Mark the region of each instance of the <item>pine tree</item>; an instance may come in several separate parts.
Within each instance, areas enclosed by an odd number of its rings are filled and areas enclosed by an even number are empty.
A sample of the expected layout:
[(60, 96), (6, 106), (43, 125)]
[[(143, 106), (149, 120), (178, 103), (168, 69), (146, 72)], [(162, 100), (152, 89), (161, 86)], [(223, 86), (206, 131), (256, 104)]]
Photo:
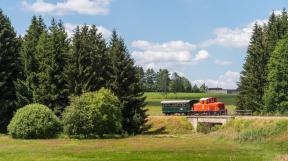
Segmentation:
[(137, 76), (137, 69), (132, 58), (130, 56), (122, 38), (117, 35), (116, 31), (113, 32), (111, 40), (109, 47), (109, 52), (112, 63), (111, 64), (112, 68), (111, 69), (111, 77), (108, 86), (115, 94), (119, 99), (121, 101), (122, 115), (124, 119), (122, 124), (123, 130), (130, 134), (134, 134), (141, 133), (145, 128), (144, 124), (147, 120), (146, 109), (144, 108), (146, 104), (145, 101), (145, 97), (143, 96), (143, 92), (140, 86), (139, 79)]
[(183, 92), (182, 80), (180, 76), (175, 72), (172, 74), (172, 78), (169, 85), (170, 86), (170, 90), (175, 93), (179, 92)]
[(8, 123), (9, 123), (16, 109), (16, 95), (15, 84), (14, 84), (17, 79), (20, 70), (19, 68), (20, 64), (19, 57), (19, 42), (17, 38), (16, 39), (16, 34), (12, 26), (8, 17), (3, 14), (2, 10), (0, 10), (0, 132), (6, 132)]
[(94, 24), (89, 30), (89, 26), (85, 25), (85, 26), (76, 28), (72, 42), (72, 49), (69, 60), (69, 65), (67, 71), (68, 78), (68, 82), (70, 89), (70, 93), (77, 95), (79, 95), (87, 91), (95, 91), (101, 88), (106, 86), (107, 81), (109, 77), (109, 70), (108, 68), (110, 64), (109, 59), (107, 46), (106, 42), (101, 33), (100, 34)]
[(200, 90), (196, 84), (192, 87), (192, 92), (195, 93), (200, 93)]
[(288, 36), (286, 36), (287, 37), (277, 43), (277, 45), (269, 61), (268, 68), (269, 73), (268, 74), (268, 81), (269, 83), (265, 91), (264, 99), (265, 103), (266, 111), (269, 112), (278, 112), (283, 113), (288, 111), (288, 57)]
[(168, 91), (169, 93), (169, 86), (171, 79), (170, 81), (169, 75), (169, 71), (166, 69), (160, 69), (158, 73), (157, 74), (157, 85), (158, 91), (162, 92), (164, 92), (162, 93), (166, 95), (167, 93)]
[(69, 47), (69, 42), (67, 38), (67, 34), (61, 21), (58, 23), (53, 19), (50, 27), (49, 28), (49, 32), (44, 32), (42, 33), (37, 46), (38, 57), (37, 58), (39, 61), (39, 73), (36, 74), (39, 80), (39, 87), (36, 91), (36, 101), (46, 105), (52, 109), (58, 114), (63, 111), (65, 106), (68, 104), (68, 100), (69, 92), (66, 81), (66, 76), (64, 72), (65, 68), (67, 64), (67, 60)]
[(183, 87), (183, 92), (191, 92), (192, 90), (192, 86), (190, 81), (185, 77), (181, 77), (181, 83)]
[(238, 100), (237, 104), (239, 109), (248, 109), (254, 111), (261, 112), (263, 108), (263, 104), (262, 99), (264, 92), (264, 87), (266, 83), (266, 77), (265, 70), (267, 62), (267, 52), (265, 52), (264, 39), (264, 34), (261, 26), (255, 24), (254, 27), (253, 32), (247, 52), (247, 55), (240, 78), (240, 83), (238, 84), (240, 92), (238, 96)]
[(36, 47), (38, 43), (40, 36), (46, 29), (46, 27), (43, 21), (42, 17), (39, 17), (33, 16), (31, 21), (31, 25), (29, 27), (27, 31), (27, 34), (24, 36), (23, 41), (21, 47), (21, 53), (20, 51), (21, 61), (22, 71), (21, 78), (18, 79), (17, 82), (16, 86), (17, 90), (17, 104), (21, 107), (25, 105), (36, 101), (35, 98), (36, 94), (35, 92), (39, 85), (37, 74), (39, 71), (39, 62), (37, 58), (37, 54)]
[(200, 92), (202, 93), (206, 93), (208, 89), (208, 88), (204, 82), (199, 88)]
[(145, 91), (151, 92), (153, 91), (157, 91), (156, 86), (157, 79), (157, 75), (153, 69), (152, 68), (148, 68), (145, 73), (145, 83), (144, 88), (145, 86)]

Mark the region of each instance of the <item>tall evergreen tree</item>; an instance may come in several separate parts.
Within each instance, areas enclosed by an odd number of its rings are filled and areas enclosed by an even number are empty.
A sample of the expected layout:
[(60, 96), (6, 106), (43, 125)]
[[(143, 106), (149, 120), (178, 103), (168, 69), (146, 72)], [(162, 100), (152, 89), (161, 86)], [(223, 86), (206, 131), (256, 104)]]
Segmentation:
[(108, 85), (119, 99), (121, 101), (122, 113), (124, 119), (122, 125), (123, 129), (130, 134), (141, 133), (145, 129), (144, 125), (147, 120), (146, 109), (144, 108), (146, 104), (145, 99), (143, 92), (140, 86), (139, 79), (137, 76), (137, 70), (133, 60), (130, 56), (122, 38), (117, 35), (116, 31), (113, 31), (111, 41), (109, 47), (109, 52), (112, 63), (111, 64), (112, 67), (111, 72), (111, 77)]
[(204, 82), (199, 88), (200, 92), (202, 93), (206, 93), (208, 89), (208, 88)]
[(237, 104), (239, 109), (249, 109), (253, 111), (256, 111), (260, 112), (263, 108), (263, 104), (262, 99), (264, 92), (264, 88), (266, 81), (265, 69), (267, 62), (267, 56), (265, 51), (264, 40), (264, 34), (261, 26), (255, 24), (254, 27), (253, 32), (247, 52), (247, 56), (243, 67), (243, 71), (241, 72), (240, 83), (238, 84), (240, 92), (238, 96), (238, 100)]
[(43, 17), (39, 17), (33, 16), (31, 21), (31, 25), (29, 27), (27, 31), (27, 33), (24, 37), (22, 42), (20, 56), (21, 54), (21, 61), (22, 71), (21, 78), (18, 79), (17, 82), (16, 86), (17, 90), (17, 99), (18, 106), (23, 106), (32, 102), (35, 102), (35, 92), (39, 85), (37, 74), (39, 71), (39, 62), (37, 58), (37, 54), (36, 47), (38, 43), (40, 36), (46, 29), (46, 27), (42, 18)]
[(183, 92), (183, 86), (181, 77), (175, 72), (172, 74), (172, 78), (170, 82), (170, 90), (175, 93), (179, 92)]
[(102, 87), (106, 86), (106, 83), (109, 77), (109, 70), (108, 68), (111, 63), (109, 59), (107, 46), (106, 42), (101, 33), (100, 34), (95, 25), (90, 28), (86, 25), (80, 28), (79, 25), (75, 31), (72, 42), (72, 48), (69, 60), (69, 65), (67, 70), (68, 78), (68, 83), (70, 88), (70, 92), (76, 95), (79, 95), (86, 91), (94, 91), (99, 89)]
[(263, 98), (264, 93), (264, 89), (269, 83), (267, 80), (267, 75), (269, 71), (267, 65), (272, 54), (275, 48), (277, 42), (287, 33), (288, 29), (288, 20), (287, 13), (285, 9), (283, 9), (282, 14), (277, 17), (273, 12), (269, 18), (268, 24), (263, 27), (259, 26), (255, 26), (248, 49), (247, 54), (246, 61), (243, 67), (242, 75), (240, 79), (239, 86), (240, 94), (238, 95), (238, 99), (237, 104), (239, 109), (251, 109), (252, 111), (263, 112), (267, 112), (264, 105)]
[(166, 93), (169, 92), (169, 83), (170, 85), (169, 71), (166, 69), (160, 69), (158, 73), (157, 74), (157, 85), (158, 91), (163, 92), (164, 94), (168, 94)]
[(183, 92), (191, 92), (192, 90), (192, 86), (190, 81), (185, 77), (181, 77), (181, 83), (183, 87)]
[(268, 112), (278, 112), (283, 113), (288, 111), (288, 57), (288, 35), (284, 39), (277, 43), (277, 45), (269, 61), (268, 68), (269, 73), (268, 74), (268, 81), (269, 83), (265, 91), (264, 100), (267, 113)]
[(153, 91), (157, 91), (156, 84), (157, 80), (155, 79), (157, 79), (157, 75), (155, 71), (151, 68), (148, 68), (145, 73), (145, 83), (144, 88), (145, 86), (145, 91), (151, 92)]
[(16, 34), (12, 26), (8, 17), (3, 14), (2, 10), (0, 10), (0, 132), (6, 132), (8, 123), (9, 123), (16, 109), (16, 95), (15, 84), (14, 84), (17, 79), (19, 72), (19, 68), (20, 64), (19, 59), (19, 42), (17, 38), (16, 39)]
[(37, 48), (38, 55), (37, 59), (39, 60), (39, 72), (37, 74), (39, 81), (39, 87), (36, 92), (37, 93), (36, 100), (37, 102), (42, 103), (48, 106), (52, 109), (59, 114), (58, 112), (63, 112), (64, 108), (68, 103), (68, 97), (69, 93), (66, 81), (66, 77), (64, 71), (67, 64), (67, 59), (69, 47), (69, 42), (67, 38), (67, 34), (61, 21), (57, 23), (53, 18), (50, 28), (49, 26), (49, 32), (42, 32)]

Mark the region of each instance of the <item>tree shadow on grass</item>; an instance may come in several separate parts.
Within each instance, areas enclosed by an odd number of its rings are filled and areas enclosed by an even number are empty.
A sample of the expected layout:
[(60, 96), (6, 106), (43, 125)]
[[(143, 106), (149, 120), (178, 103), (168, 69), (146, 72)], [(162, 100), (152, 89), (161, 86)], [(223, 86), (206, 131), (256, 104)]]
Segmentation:
[(167, 130), (166, 132), (166, 128), (167, 127), (163, 126), (162, 127), (148, 131), (147, 131), (143, 133), (149, 135), (162, 134), (168, 134)]

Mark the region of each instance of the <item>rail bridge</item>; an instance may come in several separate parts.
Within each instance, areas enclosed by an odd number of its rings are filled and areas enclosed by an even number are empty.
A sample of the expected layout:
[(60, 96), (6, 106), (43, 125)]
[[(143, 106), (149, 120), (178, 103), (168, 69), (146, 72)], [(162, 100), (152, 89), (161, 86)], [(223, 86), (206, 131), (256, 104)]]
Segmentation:
[(236, 117), (233, 116), (187, 116), (187, 118), (191, 123), (194, 129), (196, 130), (198, 125), (198, 123), (203, 123), (220, 124), (225, 125), (225, 124)]

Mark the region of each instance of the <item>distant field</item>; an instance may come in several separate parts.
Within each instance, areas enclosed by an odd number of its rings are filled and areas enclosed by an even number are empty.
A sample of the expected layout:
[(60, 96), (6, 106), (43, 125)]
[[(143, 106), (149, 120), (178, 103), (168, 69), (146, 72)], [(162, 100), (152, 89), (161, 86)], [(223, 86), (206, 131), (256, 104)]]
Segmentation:
[(154, 92), (146, 92), (145, 95), (147, 97), (146, 101), (148, 102), (147, 108), (149, 109), (149, 112), (148, 112), (151, 116), (162, 115), (161, 108), (161, 103), (159, 103), (163, 100), (180, 99), (197, 99), (197, 100), (204, 97), (216, 97), (218, 101), (224, 102), (228, 110), (228, 112), (230, 112), (235, 109), (236, 100), (236, 96), (238, 95), (232, 94), (223, 94), (203, 93), (179, 93), (175, 94), (173, 93), (169, 93), (166, 95), (162, 94), (164, 93)]

